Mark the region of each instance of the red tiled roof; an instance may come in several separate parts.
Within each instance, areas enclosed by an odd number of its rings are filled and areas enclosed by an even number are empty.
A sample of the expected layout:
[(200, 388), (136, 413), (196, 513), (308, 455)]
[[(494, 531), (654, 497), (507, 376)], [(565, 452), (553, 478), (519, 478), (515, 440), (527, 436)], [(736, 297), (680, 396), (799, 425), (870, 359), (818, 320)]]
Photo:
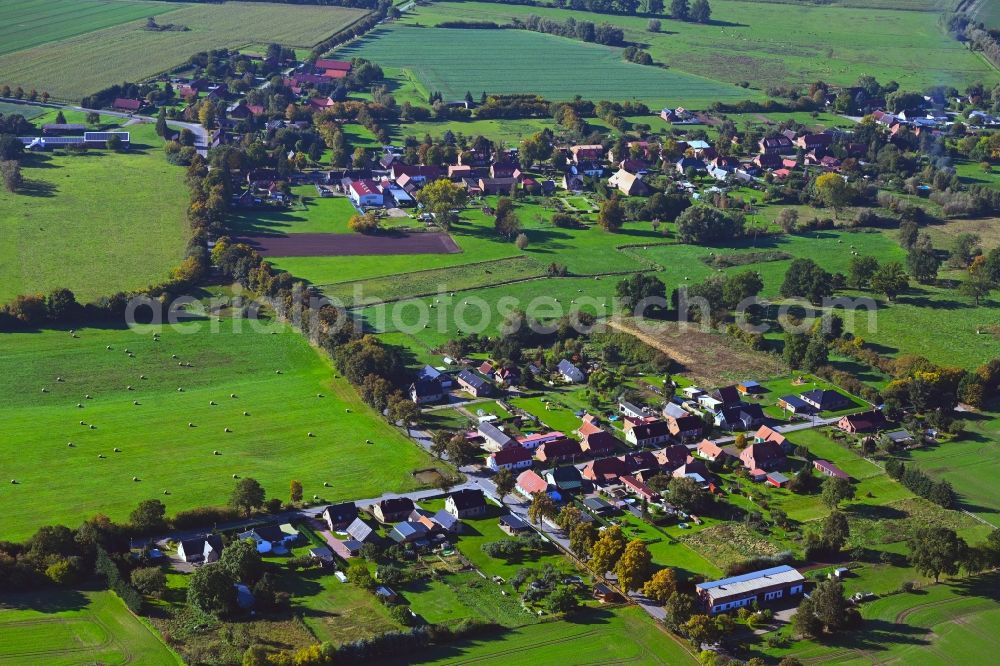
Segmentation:
[(533, 494), (537, 492), (545, 492), (548, 486), (547, 482), (535, 472), (531, 470), (527, 470), (518, 475), (517, 480), (517, 485), (524, 493)]
[(332, 70), (349, 71), (352, 67), (351, 62), (331, 59), (320, 58), (315, 61), (315, 67), (318, 69)]
[(511, 446), (494, 453), (490, 456), (497, 465), (512, 465), (524, 462), (532, 459), (532, 455), (530, 451), (521, 446)]

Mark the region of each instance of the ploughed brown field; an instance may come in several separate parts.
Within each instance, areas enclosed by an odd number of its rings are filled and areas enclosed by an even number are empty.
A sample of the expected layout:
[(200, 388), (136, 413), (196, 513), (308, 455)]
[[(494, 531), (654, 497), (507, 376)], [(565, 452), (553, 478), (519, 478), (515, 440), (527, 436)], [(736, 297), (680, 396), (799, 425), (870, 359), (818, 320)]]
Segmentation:
[(263, 256), (303, 257), (427, 254), (457, 253), (462, 251), (447, 233), (431, 233), (371, 235), (303, 233), (284, 236), (249, 236), (236, 239), (236, 241), (250, 245)]

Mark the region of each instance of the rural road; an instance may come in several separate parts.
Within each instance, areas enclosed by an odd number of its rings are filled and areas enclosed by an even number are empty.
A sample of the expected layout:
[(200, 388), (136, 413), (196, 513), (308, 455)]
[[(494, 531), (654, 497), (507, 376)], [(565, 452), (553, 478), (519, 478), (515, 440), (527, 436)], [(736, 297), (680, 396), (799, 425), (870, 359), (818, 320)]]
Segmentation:
[[(14, 98), (0, 97), (0, 101), (33, 106), (44, 108), (63, 109), (87, 113), (92, 111), (108, 116), (120, 118), (137, 120), (143, 122), (155, 122), (157, 118), (107, 110), (85, 108), (80, 106), (46, 102), (30, 101)], [(193, 132), (196, 138), (195, 147), (200, 155), (207, 157), (208, 139), (208, 131), (199, 124), (178, 121), (168, 120), (168, 124), (180, 128), (186, 128)]]

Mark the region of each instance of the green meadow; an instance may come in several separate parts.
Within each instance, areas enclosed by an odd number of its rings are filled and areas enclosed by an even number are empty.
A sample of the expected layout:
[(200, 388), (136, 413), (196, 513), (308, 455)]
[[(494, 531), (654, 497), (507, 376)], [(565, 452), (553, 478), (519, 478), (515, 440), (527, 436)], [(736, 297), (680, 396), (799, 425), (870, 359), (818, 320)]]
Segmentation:
[(47, 666), (68, 666), (76, 664), (120, 664), (139, 663), (154, 666), (174, 666), (183, 663), (147, 624), (131, 613), (114, 593), (107, 591), (85, 591), (51, 589), (28, 594), (0, 595), (0, 664), (13, 666), (17, 664), (43, 664)]
[(157, 342), (152, 325), (123, 329), (84, 328), (75, 334), (59, 330), (4, 335), (0, 372), (0, 409), (5, 415), (0, 467), (5, 483), (0, 498), (4, 536), (12, 541), (29, 536), (39, 525), (57, 523), (75, 525), (98, 512), (122, 521), (140, 500), (157, 496), (170, 512), (226, 502), (235, 476), (257, 478), (272, 497), (286, 499), (290, 480), (302, 481), (307, 499), (315, 495), (328, 500), (376, 496), (388, 490), (412, 490), (420, 485), (411, 472), (434, 465), (424, 452), (364, 405), (354, 390), (298, 332), (272, 321), (206, 318), (174, 327), (165, 325)]
[(0, 191), (0, 224), (6, 240), (0, 244), (0, 302), (6, 302), (18, 294), (42, 292), (64, 287), (72, 289), (81, 302), (120, 291), (138, 289), (168, 279), (170, 269), (182, 261), (189, 231), (185, 213), (188, 200), (183, 168), (168, 163), (159, 148), (163, 144), (151, 125), (132, 125), (128, 127), (133, 145), (127, 152), (116, 153), (96, 148), (79, 155), (60, 152), (32, 153), (23, 162), (24, 187), (16, 194)]
[[(461, 99), (468, 90), (477, 96), (481, 93), (535, 93), (553, 101), (569, 100), (579, 93), (593, 99), (627, 100), (636, 99), (656, 106), (672, 101), (692, 106), (706, 106), (714, 101), (732, 101), (746, 98), (749, 93), (737, 87), (680, 71), (637, 65), (623, 60), (620, 49), (549, 35), (518, 30), (485, 30), (420, 27), (403, 22), (376, 29), (361, 39), (336, 51), (338, 57), (365, 57), (388, 67), (407, 68), (417, 76), (424, 88), (441, 92), (446, 99)], [(451, 4), (434, 10), (450, 17)], [(415, 17), (420, 20), (423, 10), (418, 10)]]
[[(867, 3), (850, 3), (856, 6), (795, 3), (793, 12), (786, 3), (723, 0), (712, 1), (712, 23), (705, 25), (664, 19), (660, 33), (649, 33), (645, 17), (612, 16), (554, 8), (470, 2), (443, 2), (409, 11), (402, 21), (411, 25), (432, 26), (444, 21), (464, 20), (506, 22), (512, 18), (532, 15), (562, 21), (569, 19), (611, 23), (624, 29), (626, 40), (646, 47), (655, 62), (667, 65), (672, 74), (688, 73), (731, 83), (747, 81), (758, 91), (774, 85), (806, 84), (818, 80), (841, 84), (853, 84), (861, 74), (870, 74), (882, 81), (896, 80), (905, 88), (921, 88), (938, 84), (961, 86), (996, 75), (986, 62), (940, 29), (936, 12), (895, 10), (910, 8), (908, 3), (881, 3), (878, 9)], [(694, 105), (684, 96), (694, 94), (682, 86), (666, 89), (660, 94), (676, 105)], [(591, 99), (618, 99), (606, 96), (607, 83), (601, 82), (575, 91)], [(546, 67), (526, 70), (527, 77), (549, 69), (550, 59), (543, 49), (531, 54)], [(754, 93), (733, 88), (743, 99)], [(509, 66), (490, 70), (504, 73), (511, 70)]]

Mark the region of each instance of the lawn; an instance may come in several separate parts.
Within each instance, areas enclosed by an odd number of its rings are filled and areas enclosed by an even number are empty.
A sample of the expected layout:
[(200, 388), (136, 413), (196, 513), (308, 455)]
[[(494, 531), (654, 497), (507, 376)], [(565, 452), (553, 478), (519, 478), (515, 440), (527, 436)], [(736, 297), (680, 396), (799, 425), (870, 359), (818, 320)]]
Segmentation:
[(479, 639), (438, 647), (402, 658), (376, 662), (383, 666), (407, 664), (438, 665), (479, 664), (489, 666), (508, 666), (512, 664), (559, 664), (565, 666), (626, 663), (640, 665), (664, 665), (677, 666), (697, 663), (687, 649), (661, 629), (639, 608), (629, 607), (605, 607), (583, 610), (563, 621), (528, 625), (506, 632), (495, 639)]
[(29, 594), (0, 595), (0, 664), (41, 664), (56, 666), (88, 663), (117, 664), (139, 663), (154, 665), (179, 665), (181, 661), (146, 624), (131, 613), (117, 596), (107, 591), (84, 591), (52, 589)]
[[(0, 68), (6, 84), (47, 91), (57, 99), (76, 101), (115, 82), (140, 80), (156, 75), (184, 62), (192, 55), (200, 51), (276, 42), (289, 46), (311, 47), (365, 15), (364, 10), (324, 6), (229, 2), (217, 4), (200, 4), (180, 7), (165, 3), (136, 3), (129, 11), (141, 11), (140, 17), (164, 15), (161, 23), (187, 26), (187, 31), (150, 31), (145, 29), (145, 18), (95, 30), (92, 25), (84, 35), (75, 23), (79, 2), (64, 0), (58, 5), (68, 26), (55, 42), (31, 46), (26, 42), (16, 51), (0, 56)], [(24, 30), (18, 25), (16, 31), (32, 36), (38, 31)], [(53, 20), (39, 17), (38, 22)]]
[[(553, 101), (569, 100), (579, 93), (593, 100), (606, 99), (620, 101), (636, 99), (655, 106), (671, 102), (694, 106), (706, 106), (714, 101), (734, 101), (751, 96), (746, 91), (734, 86), (674, 70), (637, 65), (623, 60), (620, 49), (549, 35), (518, 30), (478, 30), (419, 27), (403, 22), (376, 29), (364, 38), (336, 51), (337, 58), (365, 57), (386, 66), (411, 70), (426, 90), (440, 91), (446, 99), (461, 99), (467, 91), (477, 97), (482, 93), (532, 93)], [(458, 6), (450, 4), (431, 10), (449, 15)], [(497, 67), (496, 53), (504, 53), (503, 67)], [(454, 53), (462, 53), (462, 66), (455, 66)], [(423, 9), (416, 11), (415, 20), (422, 20)]]
[(36, 118), (46, 113), (47, 109), (41, 107), (25, 104), (21, 104), (5, 102), (0, 102), (0, 115), (20, 115), (29, 120)]
[(995, 637), (996, 627), (1000, 622), (1000, 587), (996, 575), (986, 575), (975, 578), (961, 579), (920, 589), (916, 592), (887, 596), (861, 606), (862, 615), (866, 621), (863, 631), (844, 633), (823, 642), (797, 641), (783, 649), (765, 648), (759, 644), (752, 648), (752, 654), (778, 660), (787, 655), (793, 655), (807, 663), (831, 662), (856, 665), (878, 663), (917, 663), (931, 666), (960, 663), (989, 663), (998, 646)]
[(63, 287), (70, 288), (82, 302), (119, 291), (134, 290), (167, 280), (170, 269), (182, 261), (189, 231), (185, 213), (188, 201), (184, 168), (169, 164), (158, 147), (163, 144), (150, 125), (128, 127), (134, 145), (128, 152), (116, 153), (100, 149), (81, 154), (33, 153), (23, 161), (24, 190), (16, 194), (0, 191), (0, 228), (4, 228), (4, 242), (0, 244), (0, 302), (6, 302), (18, 294), (41, 292)]
[[(501, 23), (531, 15), (563, 21), (571, 17), (578, 21), (609, 22), (625, 30), (625, 40), (644, 45), (657, 63), (666, 63), (672, 75), (693, 74), (735, 84), (747, 80), (756, 91), (779, 85), (804, 84), (819, 80), (846, 85), (853, 84), (861, 74), (871, 74), (881, 81), (897, 80), (904, 89), (918, 89), (948, 81), (957, 87), (994, 76), (989, 64), (940, 30), (937, 12), (873, 9), (870, 3), (859, 2), (850, 7), (795, 3), (792, 11), (787, 3), (716, 0), (711, 3), (712, 21), (709, 25), (664, 20), (660, 33), (648, 33), (646, 17), (612, 16), (544, 7), (468, 2), (437, 3), (408, 12), (403, 21), (426, 26), (456, 20), (489, 20)], [(672, 104), (694, 105), (684, 97), (695, 91), (676, 87), (661, 94)], [(606, 82), (574, 90), (592, 100), (605, 99)], [(733, 88), (733, 93), (746, 98), (756, 93)], [(481, 86), (470, 86), (475, 93)]]
[(347, 197), (320, 197), (314, 186), (305, 185), (292, 188), (292, 194), (301, 198), (302, 204), (289, 209), (276, 210), (262, 209), (235, 209), (228, 219), (227, 226), (234, 235), (282, 235), (300, 233), (337, 233), (342, 234), (355, 233), (348, 228), (348, 220), (358, 212)]
[(226, 502), (236, 475), (257, 477), (271, 495), (285, 500), (290, 479), (302, 481), (307, 499), (316, 494), (330, 501), (374, 496), (389, 490), (411, 490), (420, 485), (410, 472), (434, 466), (430, 457), (363, 404), (356, 393), (296, 331), (277, 323), (215, 318), (195, 324), (163, 328), (159, 341), (153, 339), (150, 325), (129, 329), (84, 328), (74, 336), (59, 330), (5, 335), (0, 367), (0, 409), (5, 416), (3, 441), (0, 445), (3, 479), (17, 479), (0, 496), (5, 538), (19, 541), (44, 524), (63, 523), (73, 526), (99, 512), (121, 522), (140, 500), (159, 496), (170, 512)]

